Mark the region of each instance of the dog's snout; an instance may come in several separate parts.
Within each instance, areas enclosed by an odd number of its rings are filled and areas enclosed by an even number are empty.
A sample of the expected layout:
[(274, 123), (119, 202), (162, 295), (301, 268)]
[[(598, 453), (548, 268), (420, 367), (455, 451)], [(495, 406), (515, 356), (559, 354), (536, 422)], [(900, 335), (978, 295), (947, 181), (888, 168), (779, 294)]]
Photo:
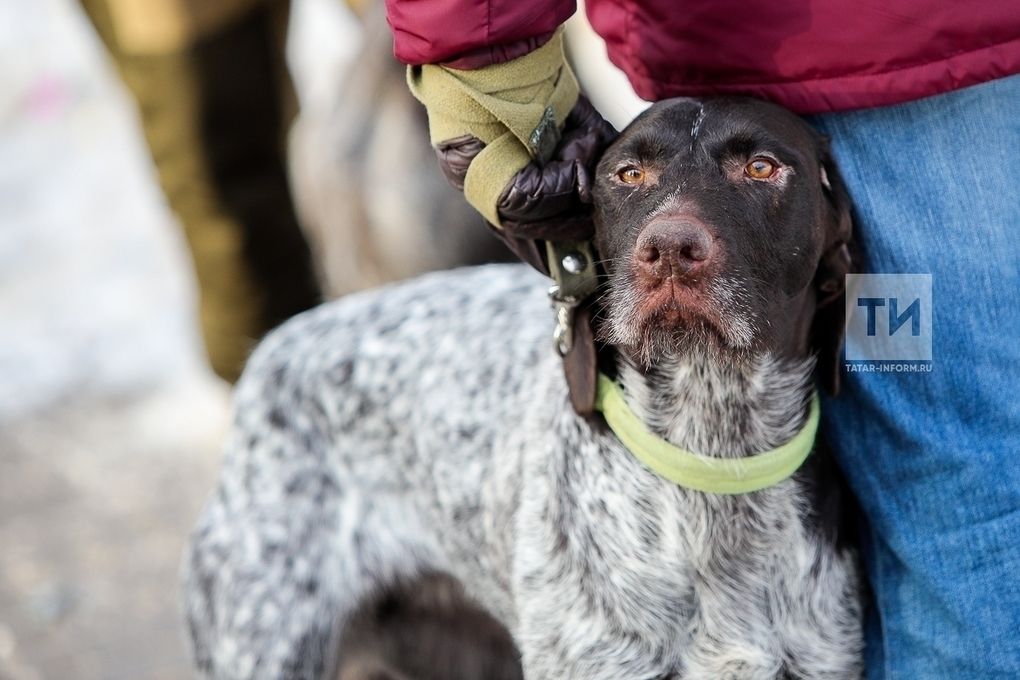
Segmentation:
[(643, 274), (656, 278), (693, 276), (701, 271), (711, 261), (715, 247), (714, 240), (706, 227), (695, 219), (654, 221), (644, 228), (638, 239), (635, 250), (635, 256), (639, 270)]

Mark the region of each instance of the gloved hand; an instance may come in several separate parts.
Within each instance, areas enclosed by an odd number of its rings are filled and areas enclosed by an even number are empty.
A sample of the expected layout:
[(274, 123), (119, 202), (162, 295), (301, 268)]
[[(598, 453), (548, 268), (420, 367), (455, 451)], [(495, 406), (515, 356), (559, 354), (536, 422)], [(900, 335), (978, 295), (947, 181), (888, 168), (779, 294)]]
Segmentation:
[[(591, 197), (594, 171), (602, 152), (617, 133), (582, 95), (567, 117), (562, 135), (550, 160), (541, 165), (536, 161), (531, 162), (513, 176), (500, 195), (496, 205), (502, 228), (496, 230), (501, 239), (522, 259), (543, 273), (549, 275), (545, 252), (538, 241), (582, 241), (592, 238)], [(440, 166), (448, 181), (459, 190), (463, 190), (467, 168), (485, 145), (476, 137), (465, 135), (435, 146)]]
[[(543, 164), (533, 160), (515, 175), (499, 196), (496, 206), (502, 230), (514, 238), (562, 241), (579, 241), (589, 239), (593, 233), (591, 221), (591, 193), (594, 171), (602, 152), (618, 133), (599, 114), (585, 97), (580, 96), (566, 120), (560, 139), (551, 158)], [(448, 181), (459, 190), (463, 190), (466, 173), (471, 162), (486, 145), (469, 134), (436, 145), (436, 151), (440, 166)]]
[(547, 274), (543, 241), (578, 242), (592, 237), (591, 204), (592, 175), (601, 153), (617, 133), (583, 97), (579, 98), (577, 84), (563, 56), (562, 35), (559, 31), (546, 45), (508, 62), (468, 71), (433, 65), (409, 68), (408, 79), (413, 93), (425, 104), (429, 117), (430, 135), (444, 173), (520, 257)]

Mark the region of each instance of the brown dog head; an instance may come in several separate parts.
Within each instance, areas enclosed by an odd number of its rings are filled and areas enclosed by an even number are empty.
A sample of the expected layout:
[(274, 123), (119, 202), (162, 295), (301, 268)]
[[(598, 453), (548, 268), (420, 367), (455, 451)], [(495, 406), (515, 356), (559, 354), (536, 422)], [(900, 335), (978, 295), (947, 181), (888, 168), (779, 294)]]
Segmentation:
[(740, 361), (764, 352), (793, 357), (818, 352), (820, 372), (830, 391), (838, 390), (838, 356), (842, 335), (842, 297), (845, 274), (850, 270), (850, 202), (822, 138), (797, 116), (770, 103), (746, 98), (716, 98), (704, 100), (677, 99), (660, 102), (638, 117), (606, 152), (598, 166), (594, 194), (597, 245), (609, 279), (600, 336), (645, 365), (706, 348), (727, 360)]

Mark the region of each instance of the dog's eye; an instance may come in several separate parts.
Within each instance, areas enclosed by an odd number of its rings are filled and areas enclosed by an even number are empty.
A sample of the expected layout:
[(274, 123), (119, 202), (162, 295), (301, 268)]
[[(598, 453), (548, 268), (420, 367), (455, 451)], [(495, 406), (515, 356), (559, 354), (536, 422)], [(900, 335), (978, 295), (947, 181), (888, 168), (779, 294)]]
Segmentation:
[(624, 183), (633, 185), (640, 184), (645, 180), (645, 173), (641, 168), (634, 166), (626, 166), (617, 172), (618, 179)]
[(778, 169), (777, 163), (765, 157), (756, 157), (747, 164), (744, 169), (745, 174), (749, 177), (756, 180), (765, 180), (770, 178), (775, 174)]

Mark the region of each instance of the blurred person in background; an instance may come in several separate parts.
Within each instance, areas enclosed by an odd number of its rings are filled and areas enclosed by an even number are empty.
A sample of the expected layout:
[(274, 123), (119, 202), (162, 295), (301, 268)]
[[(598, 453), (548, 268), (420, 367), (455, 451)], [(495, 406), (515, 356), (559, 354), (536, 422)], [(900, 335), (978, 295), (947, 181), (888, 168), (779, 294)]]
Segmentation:
[(206, 348), (213, 371), (230, 382), (237, 378), (252, 346), (264, 333), (287, 318), (316, 304), (320, 299), (309, 248), (297, 221), (286, 172), (285, 137), (298, 108), (284, 58), (290, 0), (81, 0), (113, 58), (125, 83), (138, 101), (145, 134), (169, 205), (182, 223), (193, 258), (200, 291), (200, 321)]
[[(347, 3), (357, 38), (341, 45), (354, 48), (337, 70), (328, 68), (309, 35), (301, 36), (301, 2), (295, 4), (295, 51), (313, 49), (309, 56), (322, 78), (322, 87), (297, 79), (301, 108), (290, 137), (290, 169), (296, 207), (301, 225), (310, 241), (326, 297), (335, 297), (428, 271), (506, 259), (511, 255), (481, 225), (482, 219), (435, 170), (435, 156), (427, 137), (427, 121), (420, 106), (407, 90), (405, 69), (394, 57), (383, 2)], [(338, 40), (326, 26), (320, 40)], [(302, 73), (300, 59), (293, 59), (295, 77)], [(343, 0), (331, 0), (344, 11)]]
[(354, 54), (339, 72), (323, 68), (335, 81), (299, 110), (285, 58), (291, 0), (81, 0), (139, 105), (146, 137), (169, 203), (183, 225), (195, 265), (200, 292), (201, 326), (210, 363), (217, 374), (230, 381), (237, 379), (252, 346), (268, 329), (318, 302), (322, 294), (333, 297), (432, 270), (504, 259), (508, 256), (497, 240), (478, 228), (479, 218), (433, 169), (435, 159), (424, 135), (426, 121), (406, 88), (403, 69), (394, 58), (382, 3), (335, 0), (355, 17)]

